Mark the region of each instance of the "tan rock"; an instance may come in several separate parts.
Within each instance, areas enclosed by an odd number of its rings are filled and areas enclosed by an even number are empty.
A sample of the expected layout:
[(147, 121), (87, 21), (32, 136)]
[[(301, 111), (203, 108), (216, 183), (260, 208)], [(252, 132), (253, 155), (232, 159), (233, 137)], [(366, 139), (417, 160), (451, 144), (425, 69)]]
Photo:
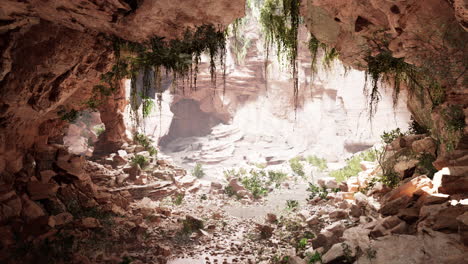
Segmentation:
[(384, 215), (393, 215), (397, 214), (399, 210), (407, 207), (409, 202), (411, 198), (412, 197), (403, 195), (396, 199), (390, 201), (383, 204), (379, 211), (379, 213), (383, 214)]
[(411, 159), (409, 160), (402, 160), (397, 162), (394, 166), (394, 170), (400, 177), (401, 178), (404, 176), (405, 172), (406, 171), (415, 167), (416, 167), (419, 162), (419, 160), (415, 159)]
[(441, 193), (453, 195), (451, 194), (464, 194), (468, 193), (468, 179), (467, 175), (463, 176), (459, 176), (443, 175), (441, 180), (441, 184), (438, 190)]
[(390, 192), (386, 194), (383, 198), (385, 201), (390, 201), (394, 200), (403, 196), (412, 197), (412, 195), (416, 192), (420, 190), (424, 187), (427, 187), (432, 188), (432, 182), (427, 176), (423, 175), (412, 178), (413, 179), (409, 179), (402, 183), (396, 188)]
[(276, 223), (278, 219), (277, 218), (276, 214), (270, 213), (269, 212), (266, 216), (266, 218), (267, 222), (272, 223)]
[(325, 263), (329, 263), (333, 261), (335, 261), (339, 264), (341, 258), (344, 262), (346, 258), (351, 258), (355, 256), (356, 252), (355, 248), (353, 248), (344, 242), (342, 243), (338, 243), (333, 245), (322, 257), (322, 262)]
[(434, 156), (435, 156), (437, 148), (437, 146), (435, 140), (430, 137), (426, 137), (426, 138), (419, 140), (414, 141), (411, 146), (414, 152), (419, 153), (428, 153)]
[(232, 179), (231, 181), (230, 179), (228, 186), (232, 187), (232, 188), (235, 192), (244, 191), (245, 191), (245, 188), (239, 183), (238, 179)]
[(324, 178), (319, 178), (317, 181), (317, 183), (320, 187), (330, 189), (334, 189), (339, 187), (337, 181), (336, 183), (336, 179), (332, 177), (322, 177)]

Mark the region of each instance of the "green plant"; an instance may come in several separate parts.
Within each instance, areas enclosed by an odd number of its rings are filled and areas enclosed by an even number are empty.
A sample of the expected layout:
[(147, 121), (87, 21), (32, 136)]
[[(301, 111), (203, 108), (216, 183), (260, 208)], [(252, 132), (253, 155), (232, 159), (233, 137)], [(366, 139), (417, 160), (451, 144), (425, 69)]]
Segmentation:
[(322, 263), (322, 258), (321, 254), (317, 251), (314, 251), (316, 252), (312, 255), (308, 256), (309, 258), (307, 262), (309, 264), (315, 264), (317, 262)]
[(381, 136), (382, 141), (387, 144), (389, 144), (393, 142), (393, 141), (399, 137), (403, 136), (405, 134), (401, 133), (400, 127), (395, 129), (388, 132), (384, 131), (382, 135)]
[(289, 160), (289, 164), (293, 172), (302, 177), (306, 177), (305, 176), (304, 168), (300, 161), (300, 157), (296, 157)]
[(203, 165), (200, 163), (196, 163), (196, 164), (193, 170), (192, 171), (192, 175), (198, 178), (202, 178), (206, 175), (203, 169)]
[(180, 193), (176, 195), (174, 200), (174, 197), (173, 199), (173, 204), (178, 206), (182, 204), (185, 196), (183, 193)]
[(133, 136), (133, 139), (135, 143), (140, 145), (142, 146), (149, 152), (150, 156), (157, 156), (158, 151), (157, 150), (152, 144), (154, 142), (150, 138), (143, 134), (139, 133), (135, 133)]
[(429, 133), (429, 129), (421, 124), (415, 120), (413, 116), (411, 116), (411, 122), (408, 129), (410, 134), (417, 134), (415, 135), (422, 134), (427, 134)]
[(286, 206), (287, 210), (293, 211), (297, 210), (297, 209), (299, 206), (299, 202), (296, 200), (287, 200), (286, 202)]
[(135, 165), (139, 165), (141, 167), (139, 168), (144, 168), (149, 165), (149, 160), (144, 156), (138, 154), (131, 158), (131, 164), (135, 166)]
[(61, 110), (58, 113), (58, 114), (61, 120), (66, 121), (70, 123), (71, 123), (75, 122), (78, 117), (80, 116), (79, 112), (74, 109), (69, 110), (71, 111)]
[(144, 118), (148, 117), (151, 113), (154, 108), (155, 108), (155, 104), (153, 100), (149, 97), (142, 94), (141, 93), (142, 103), (142, 114)]
[(343, 250), (344, 258), (344, 263), (353, 263), (352, 251), (349, 245), (343, 242), (341, 245)]
[(296, 248), (299, 249), (305, 249), (305, 247), (306, 247), (308, 243), (308, 239), (306, 238), (301, 238), (297, 244)]
[(268, 166), (267, 165), (266, 163), (257, 163), (253, 164), (256, 165), (254, 166), (260, 169), (264, 169)]
[(200, 197), (201, 200), (207, 200), (207, 195), (206, 194), (202, 194)]
[(292, 68), (292, 75), (294, 86), (294, 97), (295, 105), (297, 108), (298, 92), (298, 73), (296, 60), (298, 53), (298, 30), (300, 22), (300, 0), (265, 0), (263, 7), (260, 14), (260, 22), (265, 33), (266, 59), (268, 62), (269, 48), (276, 44), (278, 59), (284, 54), (289, 63)]
[(419, 160), (418, 167), (418, 171), (420, 174), (424, 174), (428, 177), (432, 179), (434, 175), (438, 170), (434, 167), (433, 163), (436, 159), (432, 154), (424, 153), (417, 159)]
[(97, 138), (98, 137), (105, 132), (105, 126), (103, 125), (95, 125), (93, 129), (96, 134)]
[(365, 252), (366, 254), (367, 259), (371, 261), (371, 260), (376, 258), (377, 251), (371, 247), (367, 248)]
[(286, 180), (288, 175), (285, 173), (281, 171), (274, 171), (272, 170), (267, 172), (270, 184), (271, 183), (275, 183), (276, 187), (279, 187), (281, 183), (285, 181)]
[(446, 121), (447, 127), (448, 130), (452, 132), (462, 131), (466, 125), (465, 120), (465, 116), (463, 110), (463, 108), (459, 105), (449, 105), (447, 108), (442, 111), (443, 116)]
[(183, 226), (182, 231), (182, 233), (187, 234), (191, 234), (194, 232), (204, 228), (204, 224), (201, 220), (190, 217), (185, 217), (187, 218), (182, 221)]
[(266, 175), (264, 171), (260, 171), (252, 170), (249, 176), (246, 176), (241, 179), (241, 182), (244, 187), (252, 193), (253, 197), (257, 199), (261, 197), (266, 195), (268, 193), (268, 189), (264, 180), (266, 177)]
[(308, 163), (316, 167), (321, 171), (323, 171), (328, 168), (326, 160), (322, 158), (320, 158), (314, 155), (310, 155), (312, 156), (308, 156), (307, 159)]
[(344, 181), (350, 177), (357, 175), (362, 170), (360, 165), (361, 161), (373, 161), (377, 160), (378, 154), (377, 150), (373, 149), (369, 149), (357, 155), (355, 155), (348, 159), (345, 167), (341, 169), (332, 171), (330, 172), (330, 176), (335, 178), (338, 182)]
[(308, 187), (307, 191), (310, 192), (308, 199), (306, 199), (310, 201), (316, 197), (320, 197), (322, 199), (327, 199), (328, 191), (324, 186), (324, 188), (320, 188), (320, 187), (312, 183), (309, 183), (309, 187)]
[(233, 195), (237, 195), (237, 192), (235, 191), (233, 187), (228, 185), (228, 187), (227, 185), (224, 189), (224, 193), (228, 195), (230, 197), (235, 196)]

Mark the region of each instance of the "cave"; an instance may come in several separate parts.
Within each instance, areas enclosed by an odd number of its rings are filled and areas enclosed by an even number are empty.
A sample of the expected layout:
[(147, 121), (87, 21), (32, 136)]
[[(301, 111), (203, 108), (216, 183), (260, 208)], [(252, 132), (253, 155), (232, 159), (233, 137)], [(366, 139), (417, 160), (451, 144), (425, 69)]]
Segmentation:
[(0, 263), (211, 264), (215, 263), (262, 264), (374, 263), (383, 264), (468, 263), (468, 167), (467, 8), (463, 1), (406, 1), (366, 0), (282, 0), (76, 1), (0, 0)]

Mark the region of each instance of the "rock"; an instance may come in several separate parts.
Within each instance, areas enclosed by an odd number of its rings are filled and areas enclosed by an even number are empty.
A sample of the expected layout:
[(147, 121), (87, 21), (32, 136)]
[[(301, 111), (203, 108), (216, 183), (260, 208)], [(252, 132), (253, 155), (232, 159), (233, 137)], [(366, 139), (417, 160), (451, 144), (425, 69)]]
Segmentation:
[(330, 248), (333, 244), (340, 242), (342, 242), (341, 236), (342, 236), (345, 228), (343, 224), (340, 222), (335, 222), (334, 224), (330, 225), (325, 228), (318, 234), (316, 238), (312, 239), (312, 244), (314, 248), (324, 247), (326, 249)]
[(171, 255), (171, 253), (172, 255), (171, 248), (166, 246), (158, 245), (157, 248), (157, 255), (161, 255), (165, 257), (167, 257)]
[(232, 179), (231, 181), (230, 179), (228, 186), (232, 187), (232, 188), (235, 192), (244, 191), (245, 191), (245, 188), (239, 183), (238, 179)]
[(116, 155), (112, 158), (114, 166), (122, 166), (127, 164), (128, 162), (128, 160), (127, 160), (123, 157), (119, 155)]
[(138, 176), (140, 176), (142, 171), (139, 165), (140, 164), (135, 164), (129, 169), (127, 173), (129, 174), (129, 180), (134, 181), (136, 180)]
[(324, 178), (319, 178), (317, 181), (317, 183), (320, 187), (330, 189), (334, 189), (338, 188), (338, 183), (337, 183), (335, 178), (331, 177), (322, 177)]
[(259, 232), (260, 232), (260, 236), (262, 239), (266, 239), (270, 238), (273, 234), (274, 228), (268, 225), (265, 225), (257, 224), (256, 227)]
[(17, 243), (15, 240), (15, 235), (11, 227), (9, 226), (0, 226), (0, 234), (2, 234), (0, 237), (0, 244), (2, 247), (3, 248), (8, 248), (8, 247)]
[(468, 246), (468, 212), (465, 212), (465, 213), (461, 215), (456, 218), (458, 222), (458, 233), (460, 234), (460, 238), (462, 242), (463, 242), (465, 246)]
[(288, 260), (287, 264), (307, 264), (307, 262), (299, 257), (297, 256), (290, 256), (288, 259)]
[(20, 216), (22, 209), (22, 205), (20, 197), (18, 196), (17, 195), (15, 191), (10, 189), (8, 186), (4, 185), (0, 185), (0, 222), (2, 222), (14, 217)]
[(221, 190), (223, 187), (221, 183), (217, 182), (211, 182), (211, 186), (210, 184), (212, 190)]
[(55, 197), (57, 191), (59, 187), (56, 183), (51, 183), (29, 182), (27, 186), (27, 189), (30, 196), (32, 200), (36, 200), (49, 199)]
[(335, 219), (343, 219), (348, 217), (348, 215), (347, 211), (341, 209), (337, 209), (335, 210), (329, 214), (330, 218)]
[(426, 135), (419, 134), (417, 135), (407, 135), (403, 137), (401, 137), (402, 141), (401, 142), (401, 147), (404, 148), (408, 147), (412, 147), (413, 142), (423, 139), (425, 136)]
[(310, 228), (311, 227), (312, 227), (320, 223), (319, 218), (317, 215), (314, 215), (312, 216), (307, 219), (306, 218), (306, 222)]
[(81, 220), (81, 226), (85, 228), (96, 228), (100, 227), (100, 223), (99, 220), (91, 217), (87, 217), (82, 219)]
[(361, 215), (361, 211), (360, 207), (357, 207), (359, 206), (352, 204), (354, 205), (351, 205), (349, 214), (354, 217), (360, 217)]
[(27, 195), (23, 195), (21, 198), (22, 202), (22, 208), (21, 215), (28, 221), (32, 221), (38, 218), (38, 217), (45, 216), (45, 213), (41, 206), (40, 206), (33, 201), (30, 200)]
[(183, 188), (188, 188), (194, 185), (197, 180), (197, 178), (193, 176), (188, 176), (190, 175), (174, 179), (176, 184), (179, 188), (185, 187)]
[(44, 170), (39, 173), (41, 178), (41, 182), (44, 183), (49, 183), (50, 179), (56, 175), (58, 174), (55, 171), (51, 170)]
[(270, 213), (269, 212), (266, 216), (266, 218), (267, 222), (272, 223), (276, 223), (278, 219), (277, 218), (276, 214)]
[(441, 179), (441, 183), (439, 189), (438, 187), (438, 191), (441, 193), (453, 195), (454, 194), (464, 194), (468, 193), (468, 179), (467, 175), (463, 176), (459, 176), (443, 175)]
[(338, 189), (339, 188), (342, 192), (348, 192), (348, 187), (347, 183), (343, 181), (344, 182), (340, 182), (339, 185)]
[(430, 194), (422, 195), (418, 200), (416, 204), (416, 206), (420, 207), (424, 205), (439, 204), (447, 202), (449, 199), (449, 195), (445, 194), (433, 193), (435, 194)]
[(399, 186), (390, 192), (388, 193), (383, 197), (384, 201), (390, 201), (394, 200), (403, 196), (412, 197), (414, 193), (419, 191), (423, 188), (425, 187), (432, 188), (432, 182), (427, 176), (423, 175), (406, 180), (405, 182), (404, 182)]
[(409, 202), (412, 198), (408, 196), (402, 196), (398, 198), (385, 203), (383, 205), (378, 212), (384, 215), (393, 215), (397, 214), (399, 210), (407, 207)]
[(398, 217), (403, 220), (410, 223), (413, 223), (419, 219), (419, 208), (412, 207), (410, 208), (403, 208), (398, 210)]
[(53, 217), (55, 222), (55, 226), (60, 226), (65, 225), (73, 221), (73, 215), (67, 212), (66, 212), (53, 216), (51, 217)]
[(370, 231), (370, 230), (357, 226), (358, 227), (353, 227), (345, 230), (343, 234), (343, 238), (348, 245), (350, 245), (350, 247), (355, 248), (360, 247), (358, 248), (364, 249), (368, 247), (370, 243), (369, 235)]
[(330, 262), (339, 263), (347, 263), (352, 260), (356, 253), (356, 250), (345, 243), (337, 243), (332, 246), (322, 257), (322, 262), (325, 263), (332, 263)]
[(119, 157), (120, 155), (120, 157), (124, 158), (129, 154), (124, 150), (118, 150), (117, 153)]
[(408, 160), (402, 160), (397, 162), (394, 166), (394, 170), (402, 179), (405, 174), (405, 170), (406, 171), (413, 168), (417, 166), (419, 162), (419, 160), (415, 159), (410, 159)]
[(302, 210), (298, 212), (297, 215), (304, 221), (310, 217), (310, 212), (307, 210)]
[(354, 194), (354, 198), (357, 206), (358, 205), (360, 207), (366, 207), (368, 203), (368, 197), (360, 192), (358, 192)]
[(414, 141), (411, 146), (413, 151), (417, 153), (428, 153), (434, 156), (435, 156), (437, 148), (437, 146), (435, 140), (430, 137), (426, 137), (426, 138)]
[(372, 249), (375, 250), (375, 256), (371, 259), (364, 253), (357, 261), (357, 263), (369, 264), (374, 263), (394, 263), (403, 264), (426, 263), (448, 263), (457, 264), (466, 262), (465, 248), (461, 245), (450, 235), (445, 234), (434, 231), (428, 230), (415, 236), (411, 235), (395, 235), (385, 236), (373, 241), (371, 245)]
[(79, 178), (79, 179), (83, 179), (87, 177), (87, 176), (83, 168), (84, 168), (86, 162), (84, 157), (71, 154), (66, 151), (61, 149), (58, 153), (56, 161), (57, 166), (66, 171), (70, 174)]
[(451, 206), (447, 208), (440, 210), (440, 211), (433, 215), (433, 222), (432, 229), (437, 230), (450, 230), (455, 232), (458, 231), (459, 225), (459, 221), (458, 223), (457, 218), (467, 212), (468, 212), (468, 206), (462, 206)]
[(339, 236), (341, 236), (343, 233), (345, 229), (345, 227), (343, 223), (341, 222), (336, 222), (334, 223), (329, 225), (324, 228), (325, 231), (328, 231), (338, 235)]

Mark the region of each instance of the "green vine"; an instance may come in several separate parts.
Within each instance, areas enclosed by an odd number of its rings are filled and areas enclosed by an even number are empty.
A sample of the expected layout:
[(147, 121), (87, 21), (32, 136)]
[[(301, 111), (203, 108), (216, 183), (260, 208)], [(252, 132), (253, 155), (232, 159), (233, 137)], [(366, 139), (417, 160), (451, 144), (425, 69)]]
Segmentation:
[(292, 68), (292, 74), (294, 85), (294, 96), (295, 106), (297, 109), (298, 97), (298, 72), (296, 62), (298, 54), (298, 29), (300, 22), (300, 16), (299, 12), (300, 8), (300, 0), (266, 0), (260, 14), (260, 19), (265, 35), (266, 57), (266, 65), (268, 60), (270, 47), (276, 44), (278, 59), (280, 59), (283, 53)]

